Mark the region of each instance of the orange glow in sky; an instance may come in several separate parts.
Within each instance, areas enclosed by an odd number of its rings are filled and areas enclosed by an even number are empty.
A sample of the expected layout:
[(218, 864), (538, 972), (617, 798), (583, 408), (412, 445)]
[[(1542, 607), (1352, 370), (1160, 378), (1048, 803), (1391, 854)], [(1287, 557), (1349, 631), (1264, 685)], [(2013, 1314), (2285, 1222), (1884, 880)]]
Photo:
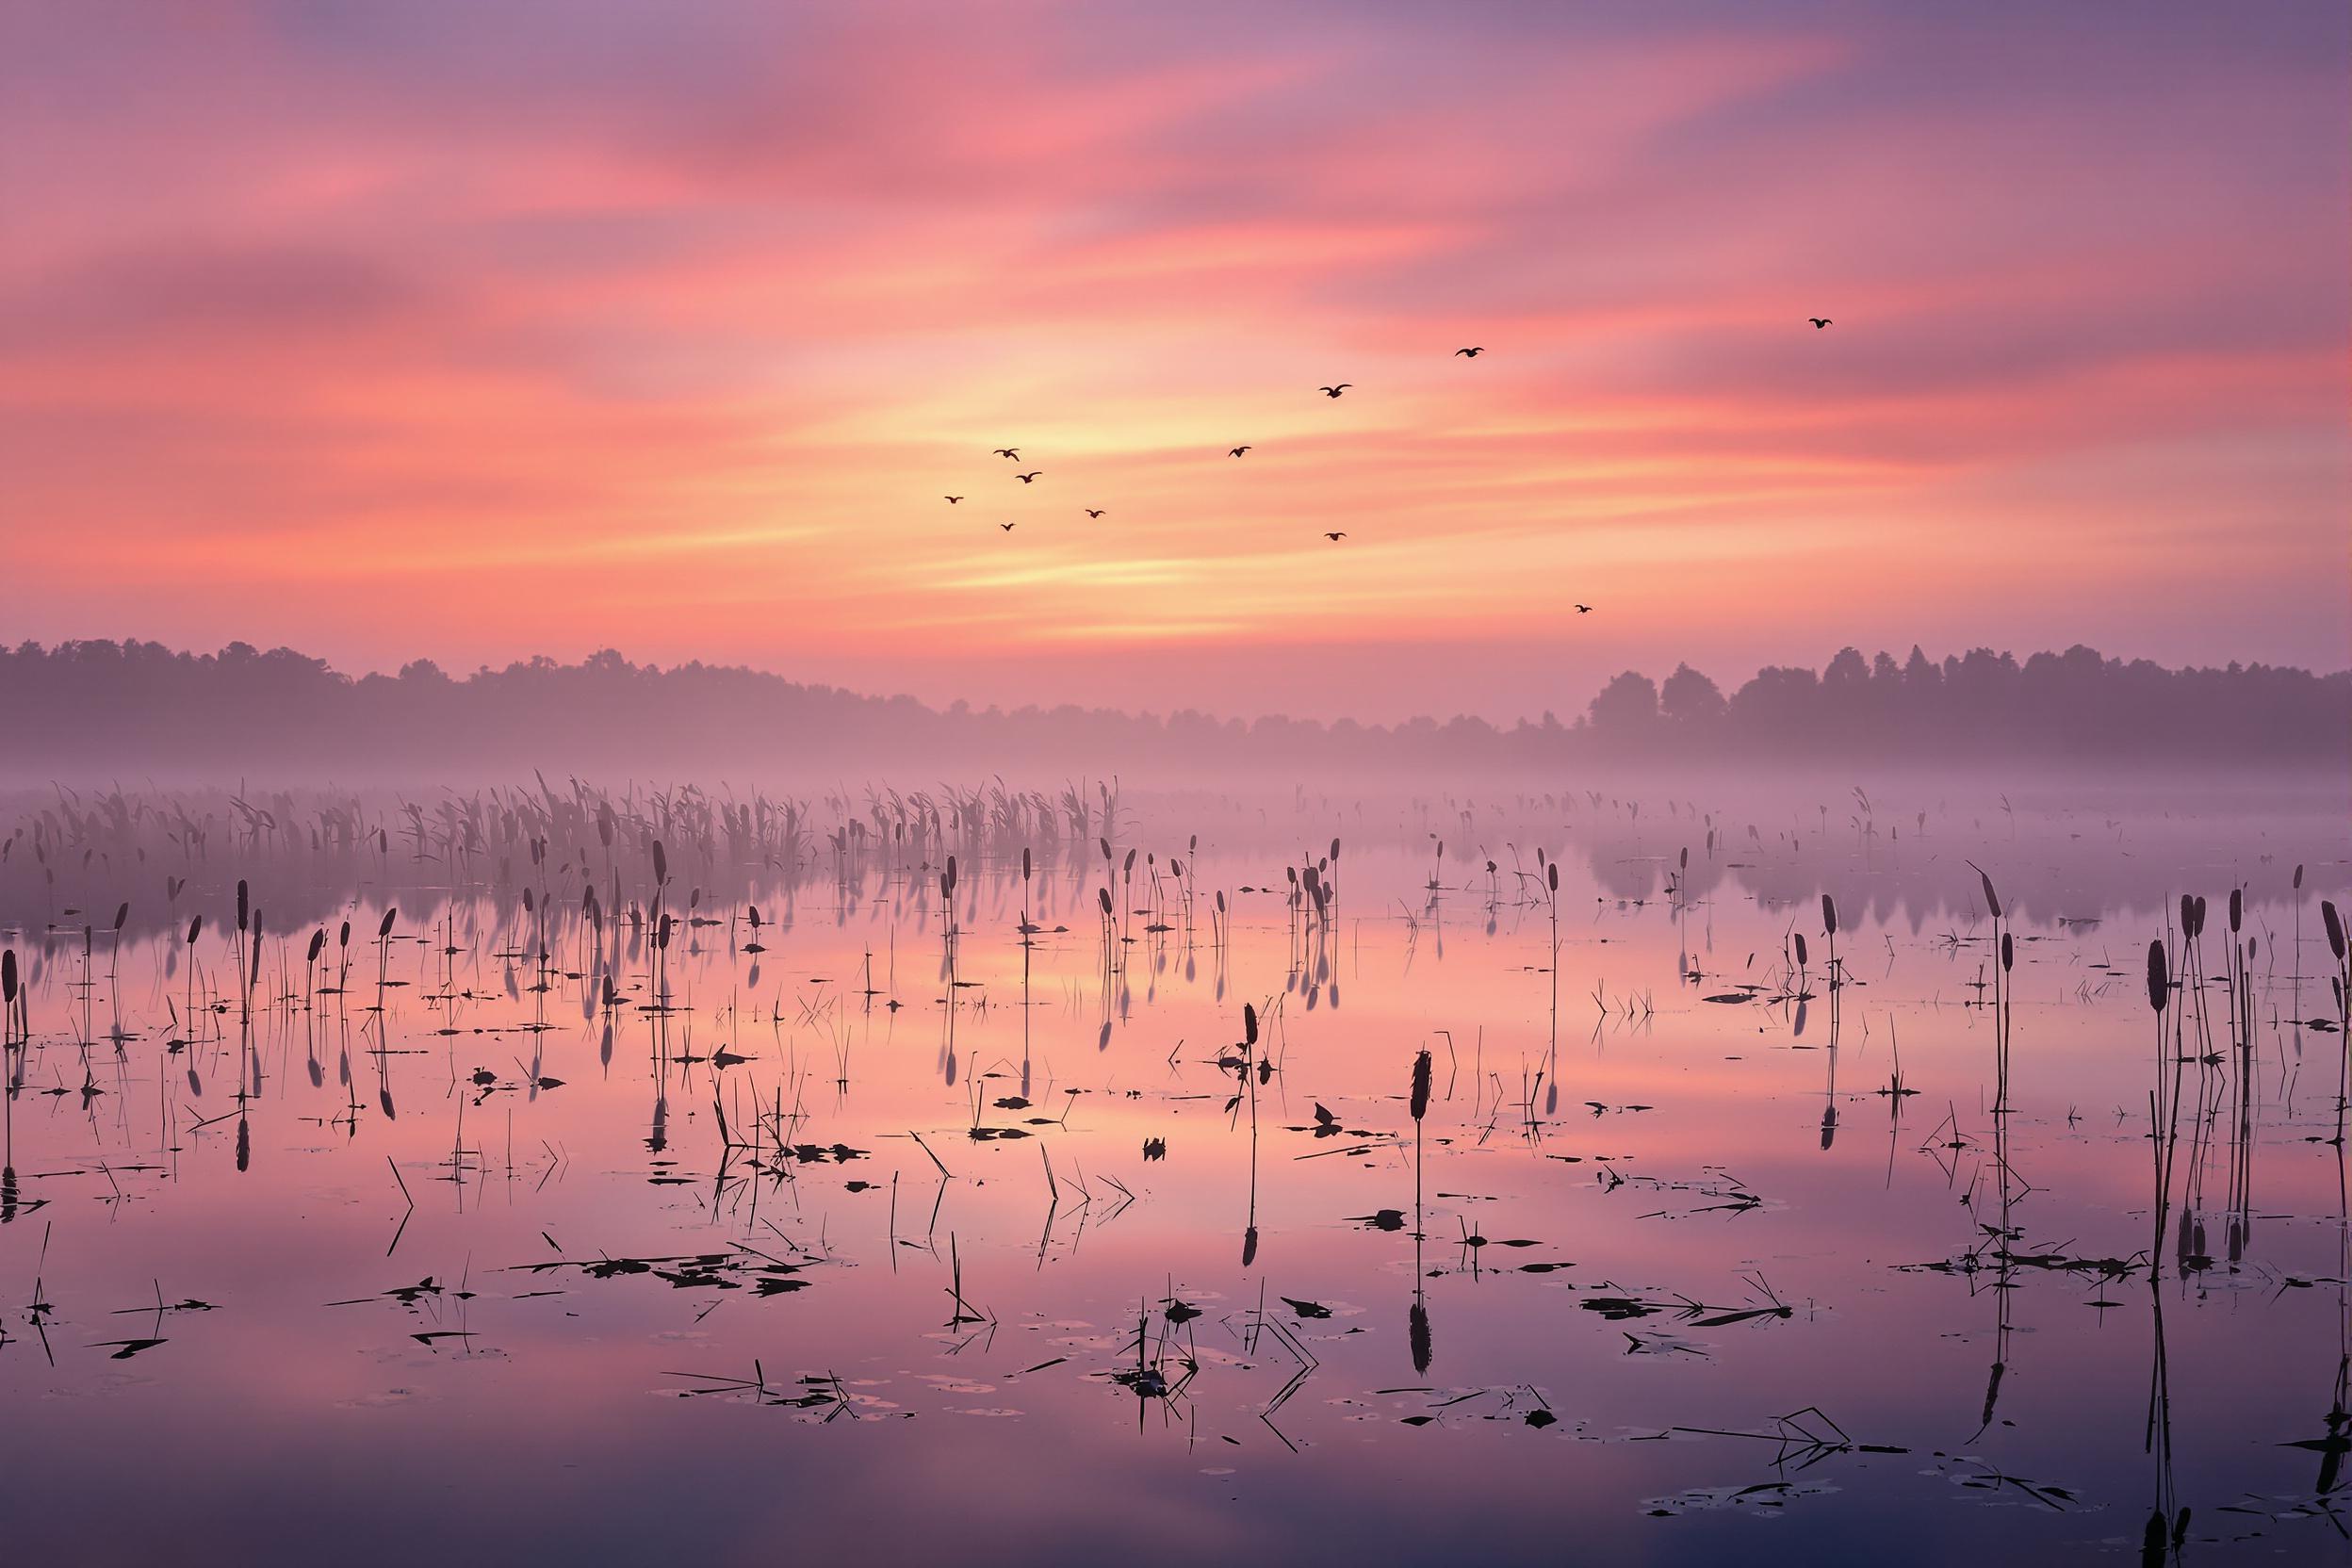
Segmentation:
[(356, 672), (430, 655), (450, 668), (616, 646), (636, 659), (724, 661), (923, 697), (1339, 713), (1573, 711), (1616, 668), (1818, 663), (1838, 647), (2098, 646), (2168, 661), (2347, 662), (2346, 269), (2352, 175), (2342, 8), (1736, 5), (1489, 8), (457, 3), (0, 4), (0, 532), (9, 635), (290, 644)]

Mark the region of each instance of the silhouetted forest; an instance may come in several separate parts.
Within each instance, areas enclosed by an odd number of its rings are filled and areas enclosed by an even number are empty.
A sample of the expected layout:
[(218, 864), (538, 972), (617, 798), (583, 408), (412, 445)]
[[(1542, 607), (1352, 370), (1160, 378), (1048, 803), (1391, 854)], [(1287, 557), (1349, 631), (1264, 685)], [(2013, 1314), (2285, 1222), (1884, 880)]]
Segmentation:
[(1479, 768), (1626, 759), (1822, 761), (2151, 760), (2175, 764), (2344, 763), (2352, 747), (2352, 676), (2258, 664), (2180, 669), (2105, 659), (2086, 646), (2023, 659), (1982, 648), (1938, 661), (1841, 649), (1823, 669), (1768, 667), (1731, 692), (1684, 664), (1659, 682), (1634, 671), (1616, 676), (1572, 722), (1418, 718), (1393, 727), (1279, 717), (1222, 720), (1186, 710), (1163, 716), (1073, 707), (978, 710), (866, 695), (741, 667), (638, 665), (609, 650), (572, 665), (542, 658), (454, 678), (427, 660), (356, 679), (295, 651), (233, 644), (215, 655), (176, 652), (155, 644), (84, 641), (0, 651), (0, 727), (12, 776), (366, 774), (413, 780), (464, 768), (588, 770), (654, 777), (727, 767), (856, 775), (955, 767), (1305, 768), (1316, 765)]

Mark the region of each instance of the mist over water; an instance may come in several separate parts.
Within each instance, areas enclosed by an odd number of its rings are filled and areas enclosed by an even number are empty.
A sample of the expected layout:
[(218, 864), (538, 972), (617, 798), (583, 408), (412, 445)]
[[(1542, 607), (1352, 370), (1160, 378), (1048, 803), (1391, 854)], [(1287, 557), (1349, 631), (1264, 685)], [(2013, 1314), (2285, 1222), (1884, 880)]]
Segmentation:
[[(1726, 770), (1613, 776), (1603, 789), (1151, 789), (1139, 780), (763, 792), (745, 785), (54, 792), (8, 804), (0, 917), (16, 966), (0, 1220), (0, 1467), (46, 1506), (13, 1517), (12, 1543), (70, 1560), (158, 1557), (193, 1530), (274, 1559), (335, 1532), (346, 1561), (831, 1554), (1072, 1562), (1558, 1550), (1674, 1563), (1886, 1550), (1926, 1560), (2308, 1560), (2341, 1550), (2347, 1418), (2343, 1042), (2322, 900), (2343, 901), (2348, 846), (2336, 781), (2252, 775), (2168, 790), (2142, 779), (1949, 775), (1833, 784)], [(2181, 984), (2150, 1008), (2148, 942)], [(1409, 1101), (1419, 1052), (1431, 1054), (1424, 1116)]]

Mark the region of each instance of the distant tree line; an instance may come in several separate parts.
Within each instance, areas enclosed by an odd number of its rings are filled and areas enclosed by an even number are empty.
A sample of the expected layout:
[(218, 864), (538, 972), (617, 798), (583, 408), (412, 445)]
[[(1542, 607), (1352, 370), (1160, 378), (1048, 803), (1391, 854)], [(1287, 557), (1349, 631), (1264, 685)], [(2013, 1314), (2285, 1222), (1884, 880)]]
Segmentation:
[(299, 652), (237, 644), (201, 655), (139, 642), (80, 641), (0, 650), (0, 766), (10, 777), (223, 776), (443, 777), (455, 769), (573, 771), (667, 778), (713, 768), (849, 777), (983, 766), (1084, 769), (1301, 768), (1316, 764), (1479, 767), (1648, 758), (1835, 760), (2142, 760), (2178, 763), (2344, 762), (2352, 746), (2352, 676), (2259, 664), (2180, 669), (2107, 659), (2082, 645), (2024, 660), (1983, 648), (1934, 662), (1915, 647), (1906, 661), (1843, 648), (1823, 669), (1768, 667), (1729, 694), (1686, 664), (1659, 682), (1634, 671), (1615, 677), (1573, 722), (1417, 718), (1392, 726), (1269, 716), (1248, 722), (1184, 710), (1163, 716), (1083, 708), (931, 708), (906, 696), (874, 697), (736, 666), (634, 664), (610, 649), (573, 664), (539, 658), (454, 678), (428, 660), (355, 679)]
[(1854, 647), (1843, 648), (1821, 669), (1769, 666), (1727, 695), (1709, 678), (1683, 663), (1659, 683), (1636, 671), (1620, 674), (1596, 694), (1580, 727), (1605, 748), (1704, 752), (1820, 750), (1838, 755), (2001, 756), (2211, 760), (2341, 759), (2352, 742), (2352, 672), (2319, 676), (2301, 668), (2233, 663), (2220, 668), (2168, 668), (2150, 662), (2113, 660), (2079, 644), (2061, 653), (2040, 652), (2022, 661), (1984, 647), (1933, 661), (1916, 645), (1903, 662), (1882, 650), (1869, 662)]

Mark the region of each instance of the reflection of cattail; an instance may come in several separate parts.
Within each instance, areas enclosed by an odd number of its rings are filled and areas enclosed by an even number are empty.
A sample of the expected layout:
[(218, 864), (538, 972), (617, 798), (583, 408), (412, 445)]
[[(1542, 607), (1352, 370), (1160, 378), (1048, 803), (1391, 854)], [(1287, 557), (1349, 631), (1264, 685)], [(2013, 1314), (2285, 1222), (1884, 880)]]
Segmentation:
[(1412, 1354), (1416, 1374), (1426, 1374), (1431, 1360), (1431, 1336), (1429, 1315), (1424, 1302), (1417, 1295), (1409, 1311), (1409, 1334)]

